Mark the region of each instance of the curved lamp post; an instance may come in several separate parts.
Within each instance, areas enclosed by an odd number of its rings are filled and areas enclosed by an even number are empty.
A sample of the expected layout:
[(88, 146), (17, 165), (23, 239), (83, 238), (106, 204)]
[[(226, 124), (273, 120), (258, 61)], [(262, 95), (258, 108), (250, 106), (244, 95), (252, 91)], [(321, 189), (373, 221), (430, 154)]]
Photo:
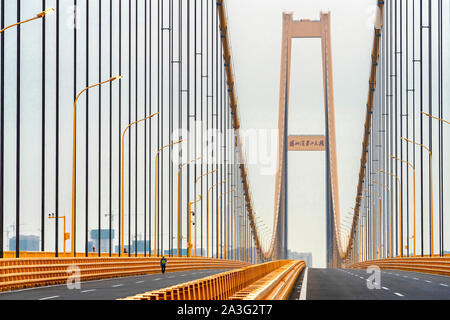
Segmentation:
[(158, 163), (159, 153), (164, 149), (168, 147), (173, 145), (178, 144), (184, 141), (184, 139), (182, 139), (175, 142), (170, 143), (160, 148), (157, 152), (155, 156), (155, 208), (154, 215), (155, 213), (154, 224), (155, 224), (154, 229), (154, 254), (157, 255), (157, 219), (158, 213), (157, 215), (158, 191)]
[[(379, 233), (380, 239), (380, 245), (378, 250), (377, 253), (377, 259), (378, 257), (378, 251), (379, 251), (381, 259), (383, 255), (382, 254), (383, 247), (382, 240), (382, 197), (376, 192), (366, 189), (365, 191), (373, 194), (378, 198), (379, 202), (380, 223)], [(376, 222), (374, 225), (375, 229), (376, 230)], [(376, 235), (376, 231), (375, 232)], [(376, 241), (376, 238), (375, 239)]]
[(429, 171), (430, 181), (429, 185), (430, 191), (430, 200), (429, 198), (430, 204), (430, 231), (431, 235), (430, 244), (430, 256), (433, 256), (434, 252), (434, 242), (433, 227), (434, 227), (433, 220), (433, 184), (432, 177), (433, 173), (432, 166), (432, 153), (430, 149), (426, 146), (422, 144), (416, 142), (403, 137), (399, 138), (407, 142), (420, 146), (426, 150), (429, 154)]
[[(232, 189), (224, 192), (220, 195), (219, 196), (220, 208), (222, 208), (222, 197), (227, 194), (233, 192), (237, 190), (238, 189), (234, 188)], [(219, 241), (217, 241), (217, 255), (219, 255)], [(217, 222), (217, 229), (219, 224)]]
[[(399, 177), (392, 173), (384, 171), (384, 170), (379, 169), (378, 171), (385, 174), (389, 175), (395, 178), (397, 181), (399, 185), (399, 189), (402, 190), (401, 179), (400, 181)], [(400, 212), (402, 212), (402, 197), (399, 197), (399, 200)], [(400, 245), (401, 251), (403, 251), (402, 246), (402, 239), (401, 235), (399, 235), (400, 241)], [(398, 255), (398, 252), (397, 253)]]
[(414, 250), (413, 256), (417, 255), (416, 254), (416, 193), (415, 174), (415, 169), (414, 165), (410, 163), (411, 162), (396, 157), (391, 155), (391, 158), (402, 162), (405, 163), (411, 167), (413, 171), (413, 211), (414, 209), (413, 216), (413, 223), (414, 227), (413, 236), (413, 252)]
[(71, 236), (71, 251), (75, 257), (76, 254), (75, 251), (75, 203), (76, 181), (76, 116), (77, 104), (78, 100), (83, 93), (90, 89), (104, 84), (110, 82), (117, 80), (122, 78), (122, 76), (117, 76), (109, 79), (105, 81), (89, 86), (85, 88), (78, 93), (74, 102), (73, 131), (73, 148), (72, 171), (72, 220), (71, 231), (72, 229)]
[[(225, 180), (223, 181), (215, 184), (208, 189), (207, 194), (207, 255), (209, 258), (209, 195), (211, 190), (215, 187), (219, 185), (227, 182), (227, 180)], [(212, 256), (212, 251), (211, 253), (211, 258)]]
[[(120, 245), (119, 256), (120, 256), (124, 249), (124, 174), (124, 151), (125, 135), (129, 128), (133, 125), (151, 118), (159, 114), (159, 112), (153, 114), (139, 120), (133, 122), (127, 125), (123, 132), (122, 137), (122, 145), (121, 166), (121, 231), (120, 235), (121, 241)], [(129, 250), (130, 252), (130, 247)]]
[[(196, 240), (197, 238), (197, 225), (196, 221), (197, 213), (197, 202), (199, 201), (195, 201), (194, 204), (194, 231), (195, 229), (194, 238), (194, 256), (196, 256), (196, 252), (197, 244)], [(213, 173), (217, 171), (217, 169), (215, 169), (211, 171), (201, 175), (198, 177), (197, 178), (194, 185), (194, 191), (195, 199), (197, 196), (197, 184), (203, 177)], [(200, 199), (201, 201), (201, 196)]]
[(196, 162), (197, 161), (203, 157), (201, 156), (197, 158), (187, 162), (180, 164), (178, 170), (178, 195), (177, 199), (178, 203), (177, 208), (177, 256), (180, 257), (180, 244), (181, 240), (180, 233), (180, 180), (181, 170), (185, 165)]
[(388, 216), (387, 229), (389, 234), (388, 241), (388, 256), (389, 258), (392, 257), (391, 252), (391, 231), (390, 233), (392, 221), (391, 218), (391, 209), (392, 195), (390, 189), (387, 185), (380, 183), (379, 182), (375, 180), (371, 180), (371, 182), (372, 182), (381, 186), (382, 186), (387, 189), (388, 193), (388, 198), (389, 196), (388, 202), (389, 200), (388, 208), (389, 208), (388, 212)]
[(54, 12), (55, 10), (54, 8), (50, 8), (37, 14), (36, 15), (35, 17), (22, 21), (15, 23), (4, 28), (0, 30), (0, 33), (4, 32), (6, 30), (15, 26), (17, 26), (34, 20), (43, 18), (47, 15)]

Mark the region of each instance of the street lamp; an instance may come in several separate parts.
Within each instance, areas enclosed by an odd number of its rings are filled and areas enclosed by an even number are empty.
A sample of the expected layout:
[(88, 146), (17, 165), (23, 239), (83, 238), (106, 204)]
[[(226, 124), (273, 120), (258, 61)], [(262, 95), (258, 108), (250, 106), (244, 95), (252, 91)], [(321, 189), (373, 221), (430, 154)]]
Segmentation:
[[(228, 222), (229, 210), (230, 203), (240, 198), (244, 198), (241, 196), (230, 200), (229, 201), (227, 205), (227, 209), (225, 217), (225, 236), (226, 234), (225, 246), (227, 249), (225, 252), (225, 259), (228, 259), (228, 250), (229, 246), (228, 242), (229, 226)], [(239, 206), (238, 208), (242, 207), (243, 206)]]
[[(227, 182), (227, 180), (224, 180), (223, 182), (217, 183), (210, 187), (209, 188), (207, 192), (207, 256), (209, 256), (209, 195), (211, 190), (215, 187), (219, 185)], [(212, 256), (212, 251), (211, 253), (211, 258)]]
[[(227, 194), (233, 192), (237, 190), (238, 189), (234, 188), (228, 191), (223, 192), (221, 195), (219, 195), (220, 208), (222, 208), (222, 197)], [(219, 244), (217, 240), (217, 255), (219, 255)], [(218, 224), (217, 225), (218, 227)]]
[(44, 18), (47, 15), (54, 12), (56, 10), (52, 8), (51, 8), (36, 14), (36, 16), (35, 17), (19, 22), (15, 23), (4, 28), (0, 30), (0, 34), (1, 33), (10, 28), (16, 26), (38, 19)]
[[(196, 250), (197, 246), (196, 242), (197, 236), (197, 232), (196, 228), (197, 226), (196, 222), (197, 212), (197, 201), (195, 201), (194, 206), (194, 228), (195, 232), (194, 237), (194, 247), (195, 245), (194, 252), (194, 256), (196, 256)], [(198, 177), (197, 178), (194, 185), (194, 191), (195, 199), (197, 196), (197, 183), (205, 176), (213, 173), (217, 171), (217, 169), (215, 169), (211, 171), (201, 175)]]
[(157, 152), (155, 156), (155, 208), (154, 212), (155, 216), (154, 221), (154, 254), (157, 255), (157, 218), (158, 214), (157, 213), (158, 193), (158, 163), (159, 153), (164, 149), (168, 147), (173, 145), (178, 144), (184, 141), (184, 139), (182, 139), (175, 142), (170, 143), (160, 148)]
[(80, 96), (85, 92), (90, 89), (94, 87), (100, 86), (106, 83), (114, 81), (123, 77), (121, 76), (116, 76), (107, 80), (87, 87), (80, 91), (76, 97), (74, 102), (73, 131), (73, 144), (72, 179), (72, 223), (71, 227), (72, 231), (71, 248), (71, 252), (76, 256), (75, 249), (75, 202), (76, 180), (76, 118), (77, 102)]
[(202, 156), (187, 162), (180, 164), (178, 170), (178, 195), (177, 199), (178, 203), (177, 210), (177, 236), (178, 234), (177, 243), (177, 255), (179, 258), (180, 254), (179, 247), (180, 247), (180, 243), (181, 239), (179, 235), (180, 235), (180, 180), (181, 170), (184, 166), (188, 164), (193, 163), (202, 158)]
[(414, 228), (414, 234), (413, 238), (414, 238), (413, 242), (414, 252), (414, 257), (416, 254), (416, 193), (415, 174), (415, 169), (414, 165), (407, 161), (396, 157), (391, 155), (391, 158), (402, 162), (405, 163), (411, 167), (413, 171), (413, 191), (414, 211), (414, 216), (413, 220)]
[(139, 120), (133, 122), (127, 125), (123, 132), (122, 137), (122, 146), (121, 169), (122, 173), (121, 178), (121, 235), (120, 233), (121, 243), (119, 253), (120, 256), (123, 251), (124, 247), (124, 175), (125, 177), (124, 170), (124, 151), (125, 135), (128, 129), (133, 125), (151, 118), (154, 116), (159, 114), (159, 112), (153, 114)]
[(431, 257), (434, 253), (434, 245), (433, 224), (433, 195), (432, 168), (432, 153), (430, 149), (426, 146), (422, 144), (416, 142), (403, 137), (401, 137), (401, 139), (410, 143), (412, 143), (425, 149), (429, 154), (429, 166), (430, 184), (429, 182), (430, 190), (430, 225), (431, 237), (430, 241), (431, 241), (430, 245), (431, 245), (430, 255)]
[[(374, 242), (375, 236), (375, 232), (372, 233), (374, 233), (373, 242), (372, 246), (370, 246), (366, 249), (368, 249), (368, 256), (370, 257), (374, 255), (372, 251), (375, 251), (375, 240)], [(376, 203), (371, 199), (364, 195), (359, 197), (362, 198), (367, 198), (365, 199), (371, 202), (375, 212), (376, 208)], [(366, 223), (367, 227), (371, 228), (370, 227), (369, 219), (367, 217)], [(368, 213), (370, 214), (370, 205), (366, 207), (369, 211)], [(368, 241), (369, 239), (369, 235), (367, 235)]]
[[(201, 193), (199, 196), (199, 199), (195, 199), (194, 201), (189, 201), (188, 204), (188, 218), (189, 216), (188, 223), (188, 241), (187, 245), (188, 251), (188, 257), (192, 256), (191, 255), (192, 244), (191, 239), (191, 214), (196, 214), (193, 212), (191, 212), (191, 208), (192, 204), (194, 204), (200, 201), (201, 201), (202, 197)], [(195, 225), (195, 221), (193, 224)]]
[(380, 183), (379, 182), (375, 180), (372, 180), (370, 181), (386, 188), (388, 192), (389, 202), (388, 209), (389, 207), (388, 213), (389, 217), (388, 218), (387, 229), (389, 234), (388, 241), (389, 245), (388, 243), (388, 256), (389, 258), (392, 257), (391, 252), (391, 231), (390, 233), (392, 223), (391, 216), (391, 207), (392, 195), (390, 189), (387, 185)]
[(49, 220), (50, 219), (62, 218), (63, 219), (64, 229), (64, 238), (63, 243), (64, 253), (66, 253), (66, 240), (70, 239), (70, 233), (66, 233), (66, 217), (64, 216), (60, 216), (56, 217), (55, 213), (50, 213), (48, 216)]
[[(379, 200), (379, 204), (380, 220), (380, 228), (379, 232), (380, 240), (380, 244), (379, 248), (377, 252), (377, 259), (378, 257), (378, 252), (379, 250), (380, 254), (381, 259), (383, 255), (382, 254), (383, 247), (382, 240), (382, 199), (380, 195), (376, 192), (365, 189), (366, 192), (369, 192), (375, 195)], [(375, 222), (374, 227), (375, 229), (374, 234), (376, 234), (376, 224)], [(376, 236), (375, 239), (376, 241)]]
[[(234, 219), (233, 232), (233, 260), (236, 260), (236, 219)], [(237, 206), (234, 211), (234, 216), (238, 216), (240, 215), (236, 215), (236, 211), (241, 208), (243, 207), (241, 206)]]
[[(399, 185), (399, 189), (402, 190), (401, 181), (398, 176), (389, 172), (387, 172), (383, 170), (379, 169), (378, 171), (385, 174), (389, 175), (395, 178), (396, 178), (397, 181)], [(403, 252), (402, 245), (403, 247), (402, 237), (403, 236), (399, 235), (400, 240), (400, 244), (401, 252)], [(399, 197), (399, 200), (400, 212), (402, 212), (402, 197)], [(398, 255), (398, 252), (397, 253)]]
[(431, 115), (425, 112), (423, 112), (421, 113), (431, 118), (438, 120), (447, 124), (450, 124), (450, 122), (449, 122), (445, 120)]

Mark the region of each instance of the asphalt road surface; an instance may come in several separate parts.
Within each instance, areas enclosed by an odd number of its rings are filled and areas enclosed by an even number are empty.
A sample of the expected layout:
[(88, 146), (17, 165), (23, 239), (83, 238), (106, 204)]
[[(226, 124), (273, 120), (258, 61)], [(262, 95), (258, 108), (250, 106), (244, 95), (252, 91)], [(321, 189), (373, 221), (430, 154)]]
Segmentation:
[(31, 288), (13, 291), (4, 292), (0, 292), (0, 300), (108, 300), (122, 298), (154, 290), (163, 288), (220, 273), (227, 271), (225, 270), (212, 269), (210, 270), (202, 270), (175, 272), (171, 272), (163, 274), (153, 274), (127, 277), (86, 281), (80, 283), (81, 289), (69, 289), (66, 284), (42, 287)]
[[(413, 300), (417, 299), (424, 300), (428, 299), (439, 300), (450, 300), (450, 277), (446, 276), (394, 270), (381, 270), (379, 281), (374, 278), (369, 278), (374, 274), (368, 273), (366, 269), (319, 269), (309, 268), (306, 283), (306, 300)], [(374, 289), (368, 289), (371, 285)]]

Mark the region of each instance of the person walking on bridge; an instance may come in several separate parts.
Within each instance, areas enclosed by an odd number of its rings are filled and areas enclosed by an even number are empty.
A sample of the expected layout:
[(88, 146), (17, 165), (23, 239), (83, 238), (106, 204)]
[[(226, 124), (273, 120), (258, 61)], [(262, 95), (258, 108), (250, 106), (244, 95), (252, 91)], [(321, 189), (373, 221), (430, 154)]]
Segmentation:
[(160, 261), (161, 269), (163, 275), (165, 273), (165, 269), (167, 264), (167, 260), (163, 255)]

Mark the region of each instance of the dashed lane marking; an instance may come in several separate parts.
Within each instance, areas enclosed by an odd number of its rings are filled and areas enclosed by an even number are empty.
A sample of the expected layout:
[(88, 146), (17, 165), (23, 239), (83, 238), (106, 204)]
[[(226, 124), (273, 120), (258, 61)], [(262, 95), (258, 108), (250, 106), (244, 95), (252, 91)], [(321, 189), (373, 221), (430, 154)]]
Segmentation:
[(52, 296), (48, 297), (41, 298), (38, 300), (45, 300), (57, 298), (60, 296)]
[(88, 289), (90, 290), (84, 290), (80, 292), (82, 293), (86, 293), (96, 291), (96, 289)]

